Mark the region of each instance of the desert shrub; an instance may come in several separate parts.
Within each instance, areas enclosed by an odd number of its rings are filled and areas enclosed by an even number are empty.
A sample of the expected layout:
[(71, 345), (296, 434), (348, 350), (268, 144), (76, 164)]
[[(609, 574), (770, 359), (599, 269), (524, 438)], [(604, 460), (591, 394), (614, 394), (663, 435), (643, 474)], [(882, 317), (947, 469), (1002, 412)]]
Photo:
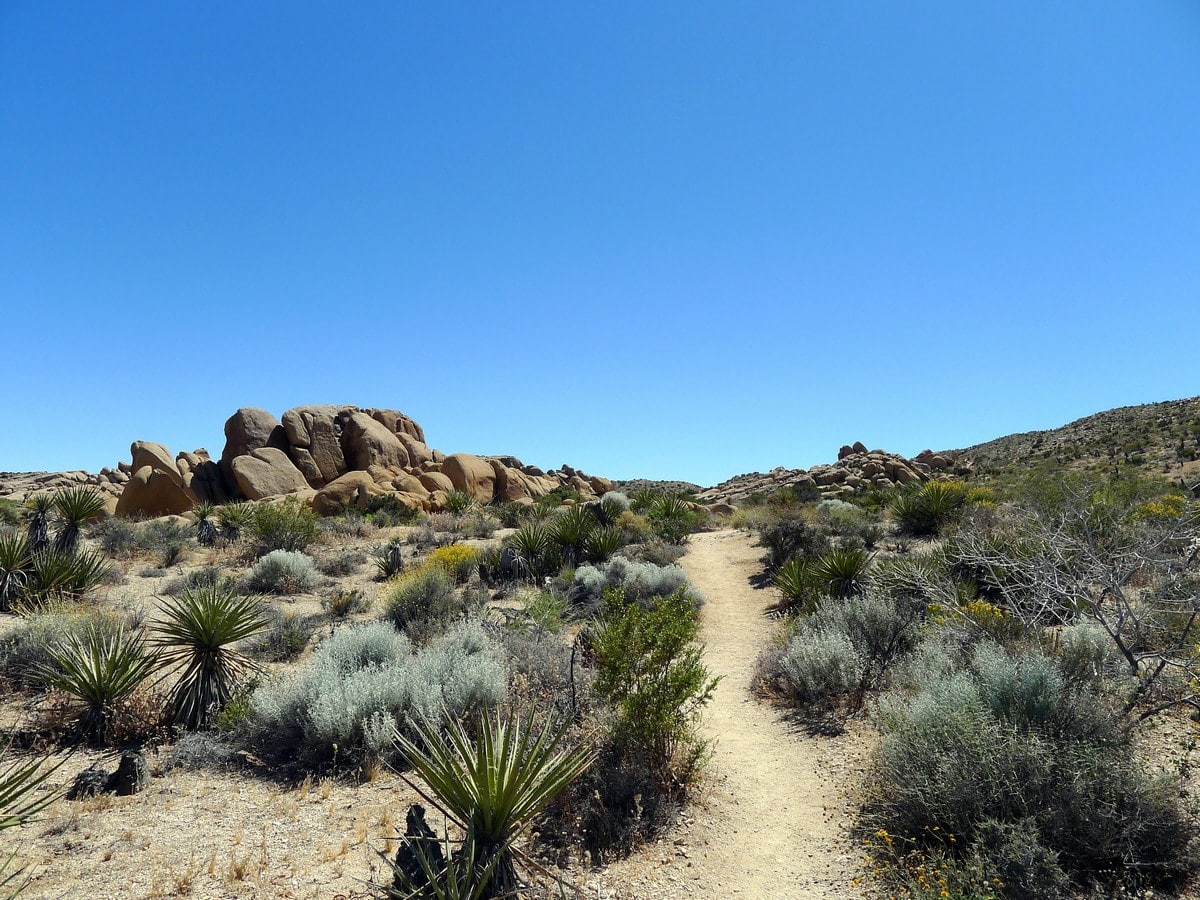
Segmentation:
[(877, 518), (858, 506), (838, 500), (825, 500), (816, 505), (816, 518), (819, 523), (844, 540), (859, 544), (869, 550), (874, 548), (883, 535), (883, 530)]
[(110, 557), (129, 557), (142, 550), (139, 525), (128, 518), (114, 516), (102, 520), (92, 525), (88, 531), (89, 538), (96, 543), (102, 553)]
[(371, 556), (376, 566), (378, 577), (385, 580), (393, 577), (403, 571), (405, 565), (403, 553), (404, 542), (399, 538), (392, 538), (391, 540), (373, 550)]
[[(915, 848), (949, 850), (956, 856), (978, 853), (1018, 883), (1043, 876), (1049, 889), (1067, 879), (1079, 886), (1122, 883), (1136, 888), (1175, 882), (1191, 868), (1188, 846), (1196, 830), (1179, 805), (1178, 786), (1173, 778), (1148, 774), (1099, 692), (1066, 678), (1053, 660), (1035, 653), (1015, 659), (996, 647), (983, 649), (963, 671), (923, 684), (915, 695), (881, 701), (880, 722), (884, 734), (863, 825), (870, 830), (880, 829)], [(1066, 878), (1054, 876), (1054, 861)], [(942, 835), (954, 835), (952, 847)]]
[[(670, 596), (688, 585), (686, 576), (681, 568), (675, 565), (662, 567), (649, 563), (632, 562), (622, 556), (615, 556), (606, 563), (596, 566), (584, 565), (575, 570), (568, 595), (571, 605), (578, 609), (595, 610), (600, 606), (605, 590), (619, 589), (627, 599), (644, 601), (653, 598)], [(696, 602), (698, 595), (691, 593), (692, 603)]]
[(163, 589), (163, 593), (169, 596), (178, 596), (186, 591), (199, 588), (218, 587), (226, 587), (231, 589), (236, 586), (236, 578), (227, 574), (220, 566), (212, 565), (205, 565), (170, 581)]
[[(460, 534), (463, 527), (463, 519), (460, 515), (446, 511), (439, 511), (430, 514), (425, 523), (430, 531), (437, 534)], [(429, 543), (437, 543), (436, 540)]]
[(626, 545), (621, 553), (632, 562), (645, 562), (661, 567), (667, 567), (675, 564), (686, 552), (686, 546), (679, 544), (672, 544), (655, 538), (644, 543)]
[(513, 686), (513, 702), (577, 719), (590, 700), (591, 670), (575, 664), (576, 648), (556, 634), (553, 625), (552, 595), (540, 594), (531, 599), (528, 609), (538, 597), (547, 597), (552, 602), (542, 609), (551, 627), (519, 627), (506, 630), (499, 638), (507, 657), (507, 666)]
[(592, 635), (591, 646), (596, 673), (595, 692), (616, 710), (615, 741), (627, 754), (641, 760), (664, 781), (689, 785), (708, 748), (695, 732), (701, 710), (711, 697), (718, 680), (711, 677), (702, 660), (703, 647), (699, 642), (699, 617), (693, 600), (683, 588), (644, 606), (624, 596), (620, 590), (610, 590), (606, 599), (607, 613)]
[(0, 525), (7, 526), (17, 526), (23, 521), (25, 514), (25, 510), (23, 506), (16, 501), (6, 498), (0, 498)]
[(499, 520), (488, 511), (479, 510), (464, 516), (461, 525), (460, 532), (468, 537), (478, 539), (487, 539), (492, 537), (500, 525)]
[(294, 499), (288, 498), (276, 503), (257, 503), (247, 529), (254, 540), (258, 553), (263, 554), (278, 550), (294, 552), (302, 551), (317, 539), (319, 532), (317, 515), (310, 507)]
[(454, 543), (437, 548), (429, 554), (428, 565), (440, 568), (456, 582), (462, 584), (469, 580), (478, 563), (478, 552), (471, 546), (460, 543)]
[(245, 585), (249, 592), (287, 595), (311, 591), (321, 582), (312, 558), (298, 551), (274, 550), (259, 559), (245, 575)]
[(189, 732), (181, 736), (164, 756), (160, 767), (166, 772), (178, 771), (221, 770), (232, 768), (238, 761), (238, 747), (225, 736), (213, 731)]
[(409, 639), (384, 623), (372, 623), (340, 629), (316, 649), (311, 663), (301, 670), (268, 679), (252, 693), (246, 728), (250, 737), (274, 754), (311, 765), (328, 762), (353, 763), (364, 757), (390, 753), (392, 733), (398, 728), (412, 735), (411, 723), (420, 717), (459, 716), (473, 710), (496, 706), (504, 699), (506, 681), (501, 651), (475, 623), (462, 623), (415, 653)]
[(334, 618), (345, 618), (352, 614), (368, 612), (372, 605), (371, 598), (358, 589), (339, 589), (330, 595), (322, 598), (321, 603), (323, 610)]
[(812, 612), (825, 593), (824, 584), (814, 571), (813, 557), (793, 556), (776, 571), (773, 580), (775, 587), (781, 592), (782, 599), (775, 607), (781, 611), (807, 613)]
[(364, 510), (367, 519), (374, 525), (379, 528), (393, 527), (403, 525), (413, 525), (419, 523), (423, 517), (422, 512), (407, 505), (394, 495), (386, 493), (369, 498)]
[(764, 560), (766, 571), (772, 575), (789, 559), (795, 556), (815, 556), (828, 549), (829, 545), (828, 533), (822, 528), (813, 526), (804, 518), (797, 516), (788, 516), (771, 521), (759, 530), (759, 544), (768, 550)]
[(867, 583), (866, 572), (872, 557), (865, 549), (833, 548), (812, 559), (812, 575), (819, 581), (823, 589), (831, 596), (842, 598), (858, 595), (865, 590)]
[(368, 560), (367, 554), (357, 550), (345, 550), (343, 551), (324, 554), (316, 559), (316, 565), (321, 574), (333, 578), (343, 578), (357, 573)]
[(318, 522), (318, 527), (321, 533), (338, 538), (363, 538), (372, 535), (381, 526), (377, 522), (366, 517), (363, 512), (356, 509), (349, 509), (338, 515), (321, 518)]
[(256, 647), (257, 654), (268, 661), (277, 662), (285, 662), (294, 660), (300, 656), (308, 646), (316, 630), (316, 624), (304, 615), (288, 610), (281, 611), (269, 608), (265, 612), (265, 624)]
[(399, 576), (384, 598), (384, 618), (418, 642), (425, 641), (445, 628), (453, 618), (462, 611), (452, 579), (441, 566), (427, 565)]
[(526, 518), (526, 506), (510, 501), (494, 502), (490, 507), (490, 513), (506, 528), (518, 528)]
[(820, 602), (812, 614), (801, 619), (779, 658), (779, 673), (783, 688), (799, 704), (827, 708), (844, 701), (852, 710), (860, 707), (867, 693), (882, 683), (895, 663), (917, 647), (920, 635), (918, 610), (881, 594), (866, 594), (842, 599), (830, 597)]

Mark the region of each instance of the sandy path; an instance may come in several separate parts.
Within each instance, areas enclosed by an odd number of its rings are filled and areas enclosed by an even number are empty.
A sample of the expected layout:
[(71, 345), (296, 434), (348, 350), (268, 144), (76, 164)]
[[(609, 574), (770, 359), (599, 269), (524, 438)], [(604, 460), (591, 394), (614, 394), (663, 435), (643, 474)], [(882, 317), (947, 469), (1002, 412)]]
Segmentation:
[(703, 800), (688, 838), (695, 867), (687, 896), (702, 897), (827, 898), (861, 896), (849, 886), (856, 869), (845, 833), (849, 825), (842, 786), (846, 782), (848, 738), (812, 738), (795, 731), (769, 706), (754, 700), (748, 689), (758, 653), (768, 644), (773, 626), (762, 612), (773, 599), (768, 591), (754, 589), (747, 580), (760, 569), (761, 551), (744, 532), (723, 531), (693, 535), (682, 565), (693, 585), (708, 598), (701, 615), (708, 668), (723, 678), (704, 716), (702, 732), (716, 742), (711, 768), (713, 783)]

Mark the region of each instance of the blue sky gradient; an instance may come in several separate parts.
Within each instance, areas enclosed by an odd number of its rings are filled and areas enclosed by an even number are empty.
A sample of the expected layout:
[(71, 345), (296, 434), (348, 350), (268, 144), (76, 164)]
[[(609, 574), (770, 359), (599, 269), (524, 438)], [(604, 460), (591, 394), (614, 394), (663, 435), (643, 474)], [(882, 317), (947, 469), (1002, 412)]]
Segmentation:
[(133, 438), (220, 453), (223, 420), (240, 405), (284, 409), (319, 401), (399, 408), (424, 424), (431, 444), (447, 452), (512, 453), (543, 467), (567, 462), (600, 475), (717, 481), (741, 472), (827, 461), (853, 440), (910, 454), (1051, 426), (1106, 408), (1200, 394), (1200, 165), (1200, 5), (1191, 2), (633, 3), (595, 4), (13, 2), (0, 4), (0, 295), (3, 310), (0, 470), (98, 468), (126, 457)]

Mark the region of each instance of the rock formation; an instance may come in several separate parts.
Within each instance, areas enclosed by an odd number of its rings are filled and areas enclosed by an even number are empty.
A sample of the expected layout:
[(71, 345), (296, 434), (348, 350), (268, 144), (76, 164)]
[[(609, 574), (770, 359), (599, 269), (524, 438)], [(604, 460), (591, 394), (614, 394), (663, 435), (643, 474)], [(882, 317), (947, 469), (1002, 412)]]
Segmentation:
[(218, 503), (239, 498), (258, 500), (291, 495), (309, 501), (317, 512), (327, 515), (364, 506), (385, 493), (409, 508), (429, 511), (443, 508), (450, 491), (464, 491), (481, 505), (497, 502), (529, 503), (561, 486), (572, 487), (588, 499), (613, 488), (609, 480), (587, 475), (568, 466), (548, 472), (524, 464), (513, 456), (483, 457), (459, 452), (448, 456), (426, 445), (424, 429), (411, 418), (395, 410), (311, 404), (286, 411), (280, 419), (260, 408), (240, 408), (225, 423), (226, 442), (218, 463), (203, 448), (173, 457), (165, 445), (139, 440), (131, 445), (131, 461), (93, 477), (81, 472), (85, 483), (95, 483), (113, 498), (112, 511), (119, 515), (152, 516), (184, 513), (200, 501)]
[(740, 475), (698, 493), (697, 499), (708, 504), (734, 504), (743, 502), (752, 495), (768, 496), (784, 488), (791, 488), (802, 492), (817, 493), (823, 498), (833, 498), (873, 486), (884, 489), (927, 480), (954, 467), (956, 462), (953, 454), (936, 454), (927, 449), (911, 459), (881, 450), (870, 450), (860, 442), (840, 448), (837, 463), (817, 465), (808, 470), (779, 467), (768, 473), (751, 473)]

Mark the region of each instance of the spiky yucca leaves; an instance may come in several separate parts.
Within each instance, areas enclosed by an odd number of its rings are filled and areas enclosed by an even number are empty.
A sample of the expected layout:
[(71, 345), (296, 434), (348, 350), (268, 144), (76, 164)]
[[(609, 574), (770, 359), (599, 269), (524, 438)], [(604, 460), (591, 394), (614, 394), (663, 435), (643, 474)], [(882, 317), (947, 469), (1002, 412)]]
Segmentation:
[(598, 522), (588, 509), (580, 504), (568, 507), (551, 521), (548, 527), (549, 539), (560, 548), (568, 561), (575, 565), (584, 559), (585, 542), (589, 534), (598, 527)]
[(774, 577), (774, 583), (784, 597), (776, 608), (783, 611), (806, 613), (812, 612), (823, 593), (823, 584), (814, 572), (813, 559), (809, 557), (792, 556), (779, 568)]
[(463, 491), (457, 490), (451, 490), (447, 495), (445, 503), (448, 510), (453, 513), (460, 514), (470, 511), (475, 505), (475, 500), (471, 495)]
[(229, 542), (236, 542), (241, 538), (243, 530), (247, 528), (253, 518), (253, 508), (244, 501), (234, 501), (219, 506), (216, 510), (216, 517), (220, 525), (220, 532), (222, 537)]
[(27, 577), (18, 605), (25, 611), (36, 610), (60, 601), (77, 599), (85, 595), (102, 582), (109, 574), (110, 566), (100, 554), (90, 551), (84, 551), (72, 554), (49, 549), (31, 554)]
[(540, 729), (534, 726), (532, 711), (528, 717), (502, 719), (485, 712), (474, 739), (457, 720), (447, 721), (444, 732), (424, 719), (414, 725), (415, 739), (396, 735), (397, 745), (428, 788), (409, 782), (421, 795), (466, 832), (468, 840), (473, 841), (480, 863), (493, 867), (484, 892), (477, 896), (491, 898), (509, 895), (519, 887), (514, 864), (512, 842), (557, 795), (594, 762), (595, 752), (583, 745), (567, 746), (569, 723), (557, 725), (548, 720)]
[(386, 854), (379, 854), (393, 871), (393, 885), (384, 889), (385, 896), (397, 900), (479, 900), (489, 895), (489, 885), (494, 870), (502, 858), (500, 854), (493, 854), (490, 861), (480, 861), (475, 840), (468, 834), (456, 851), (452, 849), (448, 835), (444, 835), (440, 842), (435, 838), (413, 838), (406, 835), (401, 842), (410, 849), (417, 864), (417, 871), (407, 872)]
[(53, 497), (53, 505), (59, 520), (59, 527), (55, 541), (55, 549), (62, 553), (74, 553), (77, 548), (82, 527), (105, 510), (105, 498), (97, 491), (84, 486), (76, 486), (57, 491)]
[(210, 546), (216, 543), (218, 532), (214, 520), (216, 512), (215, 504), (205, 501), (194, 504), (193, 512), (196, 517), (196, 535), (197, 543), (203, 546)]
[(231, 647), (235, 643), (264, 631), (267, 626), (259, 598), (240, 595), (227, 584), (209, 584), (186, 589), (176, 598), (163, 600), (162, 617), (153, 623), (155, 633), (152, 642), (161, 665), (167, 667), (168, 675), (179, 672), (170, 694), (170, 707), (176, 722), (193, 731), (201, 728), (228, 703), (245, 677), (258, 669), (255, 663)]
[(812, 571), (827, 592), (834, 597), (844, 598), (861, 594), (866, 587), (866, 571), (873, 555), (865, 550), (852, 548), (835, 548), (815, 558), (812, 563)]
[(29, 577), (28, 570), (32, 563), (31, 555), (27, 537), (14, 532), (0, 531), (0, 611), (8, 612), (21, 596)]
[(40, 678), (50, 687), (61, 691), (81, 705), (79, 728), (84, 736), (100, 744), (105, 743), (117, 706), (131, 696), (157, 665), (155, 658), (148, 653), (140, 635), (126, 632), (123, 627), (111, 632), (103, 632), (90, 623), (85, 632), (69, 634), (61, 647), (46, 649), (50, 662), (39, 671)]
[(50, 544), (50, 521), (54, 506), (54, 499), (52, 494), (41, 493), (33, 496), (28, 499), (26, 504), (29, 510), (26, 526), (28, 539), (31, 552), (38, 553), (49, 548)]
[[(63, 764), (49, 765), (41, 758), (26, 760), (16, 759), (6, 765), (4, 759), (8, 754), (4, 751), (0, 756), (0, 831), (16, 827), (31, 819), (35, 814), (57, 799), (59, 792), (51, 791), (35, 797), (31, 795)], [(11, 869), (16, 854), (14, 850), (0, 861), (0, 891), (4, 900), (12, 900), (29, 884), (29, 878), (21, 879), (23, 869)]]
[(403, 541), (399, 538), (392, 538), (388, 543), (376, 549), (372, 553), (380, 578), (386, 580), (393, 577), (403, 571), (405, 567), (403, 555)]
[(932, 537), (938, 535), (955, 520), (966, 503), (966, 493), (961, 484), (948, 482), (930, 481), (917, 488), (910, 488), (891, 498), (890, 511), (901, 531), (916, 537)]
[(539, 522), (529, 522), (507, 537), (504, 544), (514, 552), (514, 563), (520, 576), (532, 579), (545, 574), (546, 564), (552, 545), (548, 529)]
[(612, 525), (604, 525), (596, 528), (586, 535), (583, 545), (587, 559), (592, 562), (603, 562), (607, 560), (622, 547), (622, 533), (620, 528)]

